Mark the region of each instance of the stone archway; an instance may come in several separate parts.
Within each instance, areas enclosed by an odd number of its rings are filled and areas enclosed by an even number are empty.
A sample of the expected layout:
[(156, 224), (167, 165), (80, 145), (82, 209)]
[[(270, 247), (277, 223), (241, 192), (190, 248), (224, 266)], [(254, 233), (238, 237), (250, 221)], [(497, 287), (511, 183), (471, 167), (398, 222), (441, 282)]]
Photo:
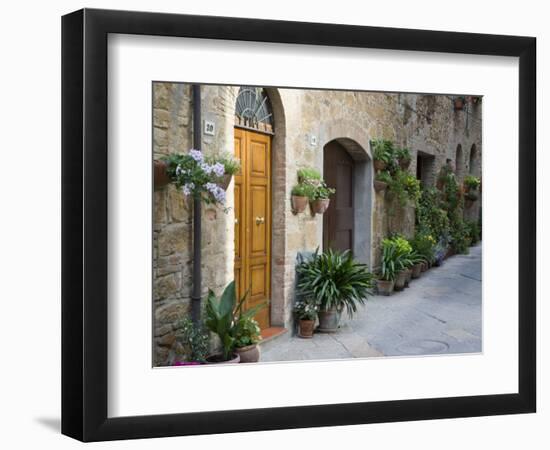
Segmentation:
[[(322, 149), (331, 142), (335, 142), (345, 149), (353, 161), (354, 168), (353, 183), (353, 254), (356, 259), (371, 266), (373, 260), (372, 249), (372, 224), (374, 195), (373, 182), (373, 168), (368, 135), (363, 128), (352, 122), (343, 120), (326, 123), (321, 126), (320, 140)], [(323, 159), (323, 152), (319, 152), (319, 157)], [(323, 167), (322, 161), (318, 167)]]

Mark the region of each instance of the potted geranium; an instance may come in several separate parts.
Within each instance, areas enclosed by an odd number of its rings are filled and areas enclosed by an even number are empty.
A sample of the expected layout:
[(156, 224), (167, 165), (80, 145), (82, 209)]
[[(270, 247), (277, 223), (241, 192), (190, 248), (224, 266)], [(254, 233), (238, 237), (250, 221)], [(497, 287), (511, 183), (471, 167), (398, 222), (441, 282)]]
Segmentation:
[(328, 187), (324, 181), (320, 181), (322, 182), (310, 192), (310, 201), (311, 209), (313, 214), (322, 214), (328, 209), (330, 202), (330, 195), (333, 195), (337, 190)]
[(294, 312), (299, 324), (298, 331), (298, 336), (302, 338), (312, 338), (316, 319), (317, 318), (318, 306), (313, 297), (305, 297), (304, 299), (297, 301), (294, 307)]
[(372, 291), (374, 277), (365, 264), (355, 261), (349, 251), (341, 253), (330, 249), (322, 253), (315, 252), (311, 259), (303, 261), (298, 264), (297, 271), (299, 278), (297, 289), (300, 294), (314, 299), (319, 306), (318, 314), (319, 322), (318, 331), (333, 332), (338, 330), (341, 313), (345, 309), (351, 319), (356, 311), (358, 305), (363, 305)]
[(296, 214), (304, 212), (307, 207), (309, 200), (309, 195), (311, 191), (311, 186), (303, 183), (299, 183), (292, 188), (291, 195), (291, 199), (292, 213)]

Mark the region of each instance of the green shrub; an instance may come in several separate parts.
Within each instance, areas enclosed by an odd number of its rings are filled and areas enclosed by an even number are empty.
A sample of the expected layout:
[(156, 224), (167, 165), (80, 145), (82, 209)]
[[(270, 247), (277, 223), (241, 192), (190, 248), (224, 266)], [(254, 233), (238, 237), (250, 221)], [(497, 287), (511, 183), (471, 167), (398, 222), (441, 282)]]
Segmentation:
[(472, 175), (469, 175), (464, 178), (464, 186), (465, 186), (470, 189), (474, 190), (478, 188), (481, 182), (479, 178)]
[(194, 324), (190, 317), (186, 316), (177, 324), (176, 333), (176, 340), (180, 343), (182, 351), (182, 360), (189, 362), (205, 362), (209, 352), (209, 336), (207, 330), (204, 329), (202, 323)]
[(320, 172), (317, 169), (309, 167), (307, 167), (299, 170), (298, 171), (298, 177), (299, 183), (302, 183), (314, 181), (321, 181), (322, 179)]
[(380, 171), (376, 176), (376, 180), (389, 184), (392, 180), (391, 174), (387, 171), (383, 170), (385, 171)]
[(477, 243), (480, 239), (480, 227), (478, 221), (466, 221), (465, 223), (467, 230), (468, 237), (469, 237), (471, 241), (471, 245)]
[(435, 238), (430, 234), (423, 232), (417, 232), (414, 237), (411, 241), (411, 245), (414, 251), (419, 255), (425, 260), (429, 262), (433, 262), (435, 254), (435, 249), (437, 242)]
[(373, 152), (373, 159), (376, 160), (385, 162), (386, 164), (390, 164), (394, 157), (394, 150), (392, 141), (381, 139), (375, 139), (370, 141)]
[(297, 272), (299, 279), (297, 288), (299, 293), (307, 298), (312, 298), (322, 311), (334, 308), (340, 311), (346, 309), (350, 318), (357, 310), (357, 305), (362, 305), (372, 293), (371, 289), (374, 285), (374, 278), (366, 265), (355, 261), (348, 250), (342, 253), (330, 250), (319, 254), (317, 250), (310, 260), (302, 261), (297, 267)]
[(409, 161), (411, 160), (411, 156), (410, 152), (408, 148), (397, 148), (395, 151), (395, 157), (400, 161)]

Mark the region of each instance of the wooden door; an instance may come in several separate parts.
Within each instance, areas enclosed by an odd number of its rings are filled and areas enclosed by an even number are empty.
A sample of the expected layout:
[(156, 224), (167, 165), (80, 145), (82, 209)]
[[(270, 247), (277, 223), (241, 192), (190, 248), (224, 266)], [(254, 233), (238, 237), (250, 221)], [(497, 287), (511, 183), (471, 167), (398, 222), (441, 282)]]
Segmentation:
[(337, 191), (332, 197), (328, 210), (325, 212), (323, 220), (323, 241), (324, 249), (330, 248), (341, 251), (353, 249), (354, 223), (354, 198), (353, 194), (354, 172), (354, 161), (344, 148), (338, 142), (334, 141), (327, 144), (324, 148), (324, 177), (329, 187), (334, 187)]
[[(237, 293), (240, 299), (248, 291), (245, 307), (249, 308), (258, 304), (268, 302), (270, 298), (271, 252), (271, 136), (246, 130), (235, 128), (235, 154), (241, 161), (241, 171), (235, 177), (235, 255), (234, 268)], [(268, 303), (255, 317), (262, 329), (270, 327), (270, 308)]]

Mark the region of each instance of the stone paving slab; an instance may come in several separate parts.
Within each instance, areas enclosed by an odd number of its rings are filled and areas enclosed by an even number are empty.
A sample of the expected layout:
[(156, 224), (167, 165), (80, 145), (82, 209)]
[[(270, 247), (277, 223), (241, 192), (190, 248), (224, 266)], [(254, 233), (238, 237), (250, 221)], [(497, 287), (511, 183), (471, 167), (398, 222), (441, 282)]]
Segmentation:
[(365, 307), (360, 309), (353, 320), (344, 319), (338, 333), (316, 333), (313, 339), (303, 339), (293, 336), (271, 342), (262, 352), (261, 361), (324, 360), (328, 359), (470, 353), (482, 352), (481, 340), (482, 330), (481, 249), (481, 244), (471, 248), (469, 255), (457, 255), (445, 260), (442, 266), (430, 269), (403, 291), (390, 296), (375, 296), (369, 299)]

